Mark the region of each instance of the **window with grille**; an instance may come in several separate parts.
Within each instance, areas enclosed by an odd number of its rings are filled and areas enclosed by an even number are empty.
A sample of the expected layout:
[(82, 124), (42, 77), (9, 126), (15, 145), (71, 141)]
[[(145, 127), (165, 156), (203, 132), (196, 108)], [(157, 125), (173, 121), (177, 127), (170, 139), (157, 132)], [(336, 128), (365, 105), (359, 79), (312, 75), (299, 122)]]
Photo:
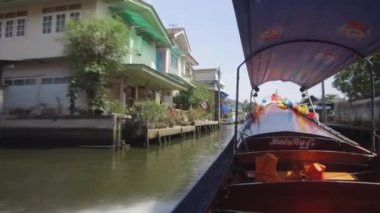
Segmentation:
[(80, 13), (78, 12), (71, 12), (70, 14), (70, 18), (74, 20), (79, 20)]
[(7, 22), (6, 20), (5, 33), (5, 38), (9, 38), (13, 37), (13, 25), (14, 21), (12, 20), (8, 20)]
[(45, 34), (49, 34), (54, 32), (56, 33), (60, 33), (64, 31), (65, 29), (65, 24), (67, 19), (79, 20), (80, 16), (80, 14), (81, 4), (72, 4), (70, 5), (62, 5), (54, 7), (43, 8), (42, 11), (43, 15), (42, 24), (42, 33)]
[(177, 56), (172, 53), (171, 56), (171, 65), (173, 68), (177, 68), (178, 66), (178, 60)]
[(24, 36), (25, 34), (26, 19), (24, 18), (20, 19), (18, 19), (17, 22), (17, 27), (16, 36), (19, 37)]
[(43, 16), (43, 34), (47, 34), (52, 33), (53, 17), (52, 15), (45, 15), (47, 16)]
[(55, 32), (57, 33), (62, 32), (64, 31), (66, 16), (66, 14), (62, 13), (64, 14), (57, 14), (56, 17), (56, 25)]
[(26, 32), (27, 17), (28, 13), (27, 11), (18, 11), (16, 12), (0, 13), (0, 39), (2, 38), (6, 38), (21, 37), (25, 36)]

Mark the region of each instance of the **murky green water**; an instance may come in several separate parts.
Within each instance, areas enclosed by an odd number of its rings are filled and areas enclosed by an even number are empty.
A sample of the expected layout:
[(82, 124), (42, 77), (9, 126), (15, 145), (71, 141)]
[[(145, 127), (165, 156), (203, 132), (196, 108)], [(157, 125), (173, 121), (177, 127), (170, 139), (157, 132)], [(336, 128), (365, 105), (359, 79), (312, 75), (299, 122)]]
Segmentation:
[(169, 212), (199, 178), (214, 160), (233, 135), (233, 126), (223, 126), (220, 132), (214, 132), (195, 141), (190, 139), (182, 142), (172, 140), (170, 144), (162, 146), (151, 146), (150, 150), (142, 149), (132, 149), (128, 151), (117, 152), (103, 149), (52, 149), (40, 150), (0, 149), (0, 212), (150, 212)]

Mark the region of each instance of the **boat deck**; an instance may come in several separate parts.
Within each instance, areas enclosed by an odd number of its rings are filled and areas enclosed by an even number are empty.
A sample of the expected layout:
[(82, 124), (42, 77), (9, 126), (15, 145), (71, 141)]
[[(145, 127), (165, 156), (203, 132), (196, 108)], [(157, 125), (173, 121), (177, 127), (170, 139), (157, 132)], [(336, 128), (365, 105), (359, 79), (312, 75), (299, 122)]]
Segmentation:
[(315, 122), (310, 120), (301, 114), (296, 112), (291, 109), (283, 109), (278, 107), (274, 104), (271, 104), (264, 108), (266, 109), (260, 111), (253, 119), (249, 119), (245, 128), (243, 134), (250, 135), (260, 135), (277, 132), (290, 132), (304, 134), (309, 134), (336, 139), (337, 140), (341, 140), (340, 138), (317, 125)]

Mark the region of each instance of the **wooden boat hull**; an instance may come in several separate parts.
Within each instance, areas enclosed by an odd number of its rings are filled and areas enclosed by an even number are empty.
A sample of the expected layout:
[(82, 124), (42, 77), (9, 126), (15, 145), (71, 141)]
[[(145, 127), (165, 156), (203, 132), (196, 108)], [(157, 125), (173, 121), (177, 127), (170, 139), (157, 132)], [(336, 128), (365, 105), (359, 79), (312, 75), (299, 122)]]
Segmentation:
[[(329, 136), (327, 130), (319, 130), (317, 125), (307, 121), (313, 130), (322, 131), (318, 136), (299, 132), (279, 131), (271, 133), (256, 134), (243, 138), (238, 148), (234, 151), (235, 144), (233, 140), (226, 146), (222, 153), (174, 210), (174, 212), (311, 212), (367, 212), (380, 211), (380, 170), (377, 156), (355, 143), (341, 141), (341, 137), (322, 137), (321, 134)], [(315, 162), (322, 163), (328, 167), (327, 178), (323, 181), (315, 181), (306, 179), (296, 180), (285, 179), (285, 174), (291, 172), (294, 165)], [(255, 159), (269, 153), (278, 158), (277, 173), (282, 180), (275, 182), (260, 182), (255, 179)], [(314, 149), (295, 149), (299, 146), (287, 148), (291, 138), (296, 138), (295, 142), (300, 143), (305, 139), (312, 138), (315, 144)], [(245, 135), (253, 129), (257, 129), (252, 122), (241, 129), (241, 135)], [(270, 125), (262, 122), (260, 128)], [(263, 117), (262, 121), (271, 120)], [(342, 177), (333, 178), (337, 174)], [(269, 106), (268, 110), (274, 109)], [(267, 117), (273, 116), (268, 113)], [(282, 141), (288, 142), (283, 145)], [(278, 139), (281, 143), (274, 141)]]
[(229, 186), (224, 189), (224, 199), (220, 201), (219, 209), (248, 212), (339, 212), (378, 212), (380, 209), (380, 184), (376, 183), (360, 182), (349, 181), (343, 182), (317, 181), (313, 182), (291, 182), (269, 183), (238, 184)]
[[(257, 182), (251, 183), (233, 184), (234, 178), (238, 172), (235, 166), (237, 160), (233, 155), (233, 144), (232, 140), (215, 162), (211, 165), (209, 169), (176, 207), (172, 212), (375, 212), (380, 211), (380, 183), (368, 182), (342, 181), (309, 181), (305, 182), (301, 181), (268, 183)], [(376, 174), (368, 179), (375, 179), (379, 180), (380, 174)]]

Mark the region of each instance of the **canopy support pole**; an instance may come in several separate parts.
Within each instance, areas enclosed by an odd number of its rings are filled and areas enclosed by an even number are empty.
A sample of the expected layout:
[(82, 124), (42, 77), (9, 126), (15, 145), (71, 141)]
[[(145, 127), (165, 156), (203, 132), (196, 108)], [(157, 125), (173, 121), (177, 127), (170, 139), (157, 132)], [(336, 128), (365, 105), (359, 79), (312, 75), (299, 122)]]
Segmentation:
[[(308, 90), (305, 90), (306, 94), (306, 95), (308, 98), (310, 104), (315, 115), (316, 116), (317, 114), (315, 110), (314, 104), (313, 104), (311, 99), (308, 93)], [(316, 117), (315, 118), (316, 123), (317, 121), (318, 126), (320, 126), (320, 123), (318, 118)]]
[(372, 152), (376, 152), (376, 127), (375, 108), (375, 81), (376, 75), (374, 70), (374, 66), (373, 62), (369, 59), (368, 58), (364, 58), (370, 67), (370, 72), (371, 80), (370, 78), (371, 84), (371, 150)]
[(321, 82), (322, 96), (322, 112), (321, 117), (322, 115), (321, 121), (322, 123), (326, 123), (327, 121), (327, 113), (326, 106), (325, 91), (325, 86), (324, 81)]
[(239, 100), (238, 102), (239, 96), (239, 87), (240, 73), (240, 69), (244, 62), (243, 63), (239, 65), (237, 69), (236, 86), (236, 92), (235, 109), (235, 118), (234, 135), (234, 153), (237, 149), (237, 141), (238, 137), (237, 135), (238, 117), (238, 108)]
[(252, 56), (245, 59), (237, 68), (236, 86), (236, 92), (235, 109), (235, 119), (234, 136), (234, 153), (237, 149), (238, 141), (237, 129), (238, 125), (238, 114), (239, 96), (239, 88), (240, 74), (240, 70), (241, 68), (253, 55)]

